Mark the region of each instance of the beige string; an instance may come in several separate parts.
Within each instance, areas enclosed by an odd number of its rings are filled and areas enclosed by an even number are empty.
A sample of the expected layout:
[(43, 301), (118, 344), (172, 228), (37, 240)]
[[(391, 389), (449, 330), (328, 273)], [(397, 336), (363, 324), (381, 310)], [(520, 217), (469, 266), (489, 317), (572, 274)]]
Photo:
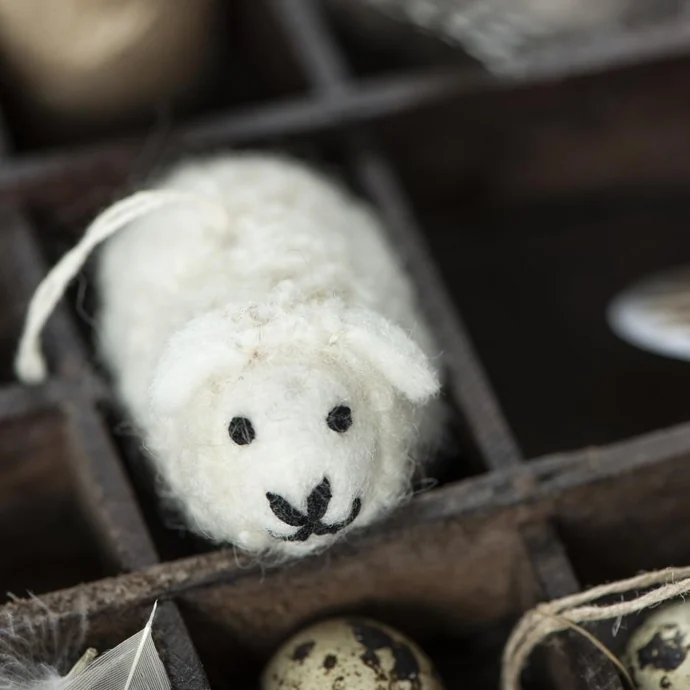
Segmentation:
[(40, 345), (40, 334), (57, 303), (61, 298), (70, 282), (80, 270), (93, 250), (102, 242), (135, 220), (153, 211), (172, 204), (195, 204), (211, 214), (213, 219), (223, 223), (227, 217), (221, 204), (206, 198), (175, 191), (155, 190), (136, 193), (112, 205), (93, 221), (78, 244), (65, 254), (46, 276), (36, 290), (31, 300), (15, 363), (15, 373), (21, 381), (28, 384), (37, 384), (46, 379), (46, 366)]
[[(534, 649), (552, 634), (572, 628), (578, 629), (578, 624), (617, 618), (641, 611), (690, 592), (690, 567), (660, 570), (592, 588), (586, 591), (541, 604), (524, 615), (513, 631), (503, 651), (501, 681), (502, 690), (520, 690), (520, 675), (527, 660)], [(648, 588), (656, 585), (662, 585), (630, 600), (608, 605), (596, 605), (592, 603), (603, 597)]]

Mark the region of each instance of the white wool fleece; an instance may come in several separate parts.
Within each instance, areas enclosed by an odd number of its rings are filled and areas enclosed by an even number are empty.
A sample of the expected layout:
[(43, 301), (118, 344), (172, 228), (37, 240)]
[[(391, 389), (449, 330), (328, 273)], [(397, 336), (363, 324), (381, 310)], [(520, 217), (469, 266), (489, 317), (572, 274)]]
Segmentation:
[(108, 241), (101, 252), (97, 275), (100, 297), (100, 352), (113, 374), (118, 393), (139, 430), (170, 495), (175, 498), (193, 529), (220, 543), (231, 543), (253, 552), (293, 556), (323, 548), (354, 527), (365, 525), (390, 510), (407, 494), (415, 465), (440, 436), (442, 420), (434, 343), (415, 308), (411, 286), (386, 243), (380, 224), (369, 208), (319, 174), (294, 161), (260, 154), (234, 154), (180, 165), (158, 187), (182, 191), (220, 202), (228, 217), (220, 224), (191, 204), (153, 211)]

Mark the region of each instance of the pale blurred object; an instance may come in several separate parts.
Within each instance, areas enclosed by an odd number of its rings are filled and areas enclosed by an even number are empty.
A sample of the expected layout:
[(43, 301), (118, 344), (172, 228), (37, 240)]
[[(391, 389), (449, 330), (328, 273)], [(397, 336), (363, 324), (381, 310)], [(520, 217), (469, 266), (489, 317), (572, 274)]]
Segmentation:
[(629, 287), (616, 296), (608, 308), (608, 321), (611, 328), (619, 337), (635, 347), (663, 356), (690, 362), (690, 266), (684, 266), (660, 273), (654, 274)]
[(193, 87), (208, 59), (217, 0), (0, 0), (0, 47), (5, 69), (15, 88), (32, 109), (49, 116), (87, 123), (111, 121), (150, 110), (163, 100), (178, 97)]
[[(686, 0), (531, 0), (329, 0), (340, 11), (348, 14), (363, 27), (376, 21), (366, 17), (366, 12), (374, 12), (444, 43), (462, 49), (496, 74), (505, 77), (547, 76), (598, 68), (606, 64), (624, 63), (652, 56), (687, 52), (690, 35), (690, 2)], [(401, 46), (406, 42), (398, 31)]]

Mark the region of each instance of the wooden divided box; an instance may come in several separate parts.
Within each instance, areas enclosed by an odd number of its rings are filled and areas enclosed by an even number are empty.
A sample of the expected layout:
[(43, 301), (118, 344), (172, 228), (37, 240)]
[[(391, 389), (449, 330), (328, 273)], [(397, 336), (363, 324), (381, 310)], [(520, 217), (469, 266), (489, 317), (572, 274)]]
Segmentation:
[[(328, 614), (358, 612), (389, 622), (417, 640), (435, 662), (448, 690), (498, 688), (500, 655), (511, 628), (525, 611), (541, 601), (652, 568), (690, 564), (690, 365), (642, 353), (616, 339), (605, 323), (606, 304), (619, 289), (651, 271), (690, 261), (690, 59), (675, 55), (645, 53), (645, 61), (536, 81), (501, 81), (452, 50), (412, 53), (403, 61), (325, 3), (308, 0), (247, 0), (235, 2), (230, 58), (239, 74), (213, 106), (126, 135), (44, 145), (31, 138), (8, 110), (0, 162), (0, 548), (0, 620), (10, 616), (18, 630), (41, 630), (49, 619), (69, 641), (85, 632), (88, 645), (106, 650), (143, 626), (155, 599), (161, 602), (154, 637), (176, 690), (257, 688), (260, 671), (276, 647), (293, 631)], [(109, 386), (92, 354), (91, 292), (86, 272), (51, 318), (44, 340), (52, 374), (48, 384), (25, 389), (12, 378), (12, 359), (29, 298), (48, 267), (72, 244), (97, 212), (168, 161), (191, 153), (237, 147), (287, 150), (339, 176), (376, 206), (417, 287), (422, 303), (443, 347), (446, 393), (454, 411), (455, 445), (438, 466), (438, 484), (416, 496), (408, 507), (323, 555), (275, 568), (248, 567), (232, 550), (216, 550), (163, 523), (136, 443), (123, 432)], [(613, 666), (582, 638), (567, 632), (536, 654), (522, 678), (526, 688), (612, 690), (623, 687)], [(599, 627), (614, 650), (621, 648), (635, 621), (624, 621), (616, 637)]]

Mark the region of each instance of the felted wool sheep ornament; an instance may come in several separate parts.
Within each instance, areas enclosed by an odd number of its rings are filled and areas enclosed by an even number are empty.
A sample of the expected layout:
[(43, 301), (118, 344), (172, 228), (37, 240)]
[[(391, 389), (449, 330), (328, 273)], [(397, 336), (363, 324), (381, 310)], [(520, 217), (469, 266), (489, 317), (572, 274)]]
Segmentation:
[(94, 246), (120, 229), (101, 249), (96, 276), (100, 301), (98, 336), (100, 352), (113, 377), (114, 385), (170, 495), (178, 503), (192, 529), (217, 542), (229, 542), (247, 551), (282, 556), (300, 555), (326, 547), (337, 538), (386, 514), (408, 494), (416, 465), (431, 452), (442, 430), (436, 345), (415, 307), (413, 288), (386, 241), (380, 222), (369, 208), (334, 183), (299, 162), (274, 156), (247, 153), (226, 155), (178, 165), (152, 191), (140, 193), (116, 204), (98, 218), (78, 245), (52, 270), (33, 299), (15, 367), (24, 382), (41, 381), (45, 372), (37, 341), (42, 325), (66, 286)]

